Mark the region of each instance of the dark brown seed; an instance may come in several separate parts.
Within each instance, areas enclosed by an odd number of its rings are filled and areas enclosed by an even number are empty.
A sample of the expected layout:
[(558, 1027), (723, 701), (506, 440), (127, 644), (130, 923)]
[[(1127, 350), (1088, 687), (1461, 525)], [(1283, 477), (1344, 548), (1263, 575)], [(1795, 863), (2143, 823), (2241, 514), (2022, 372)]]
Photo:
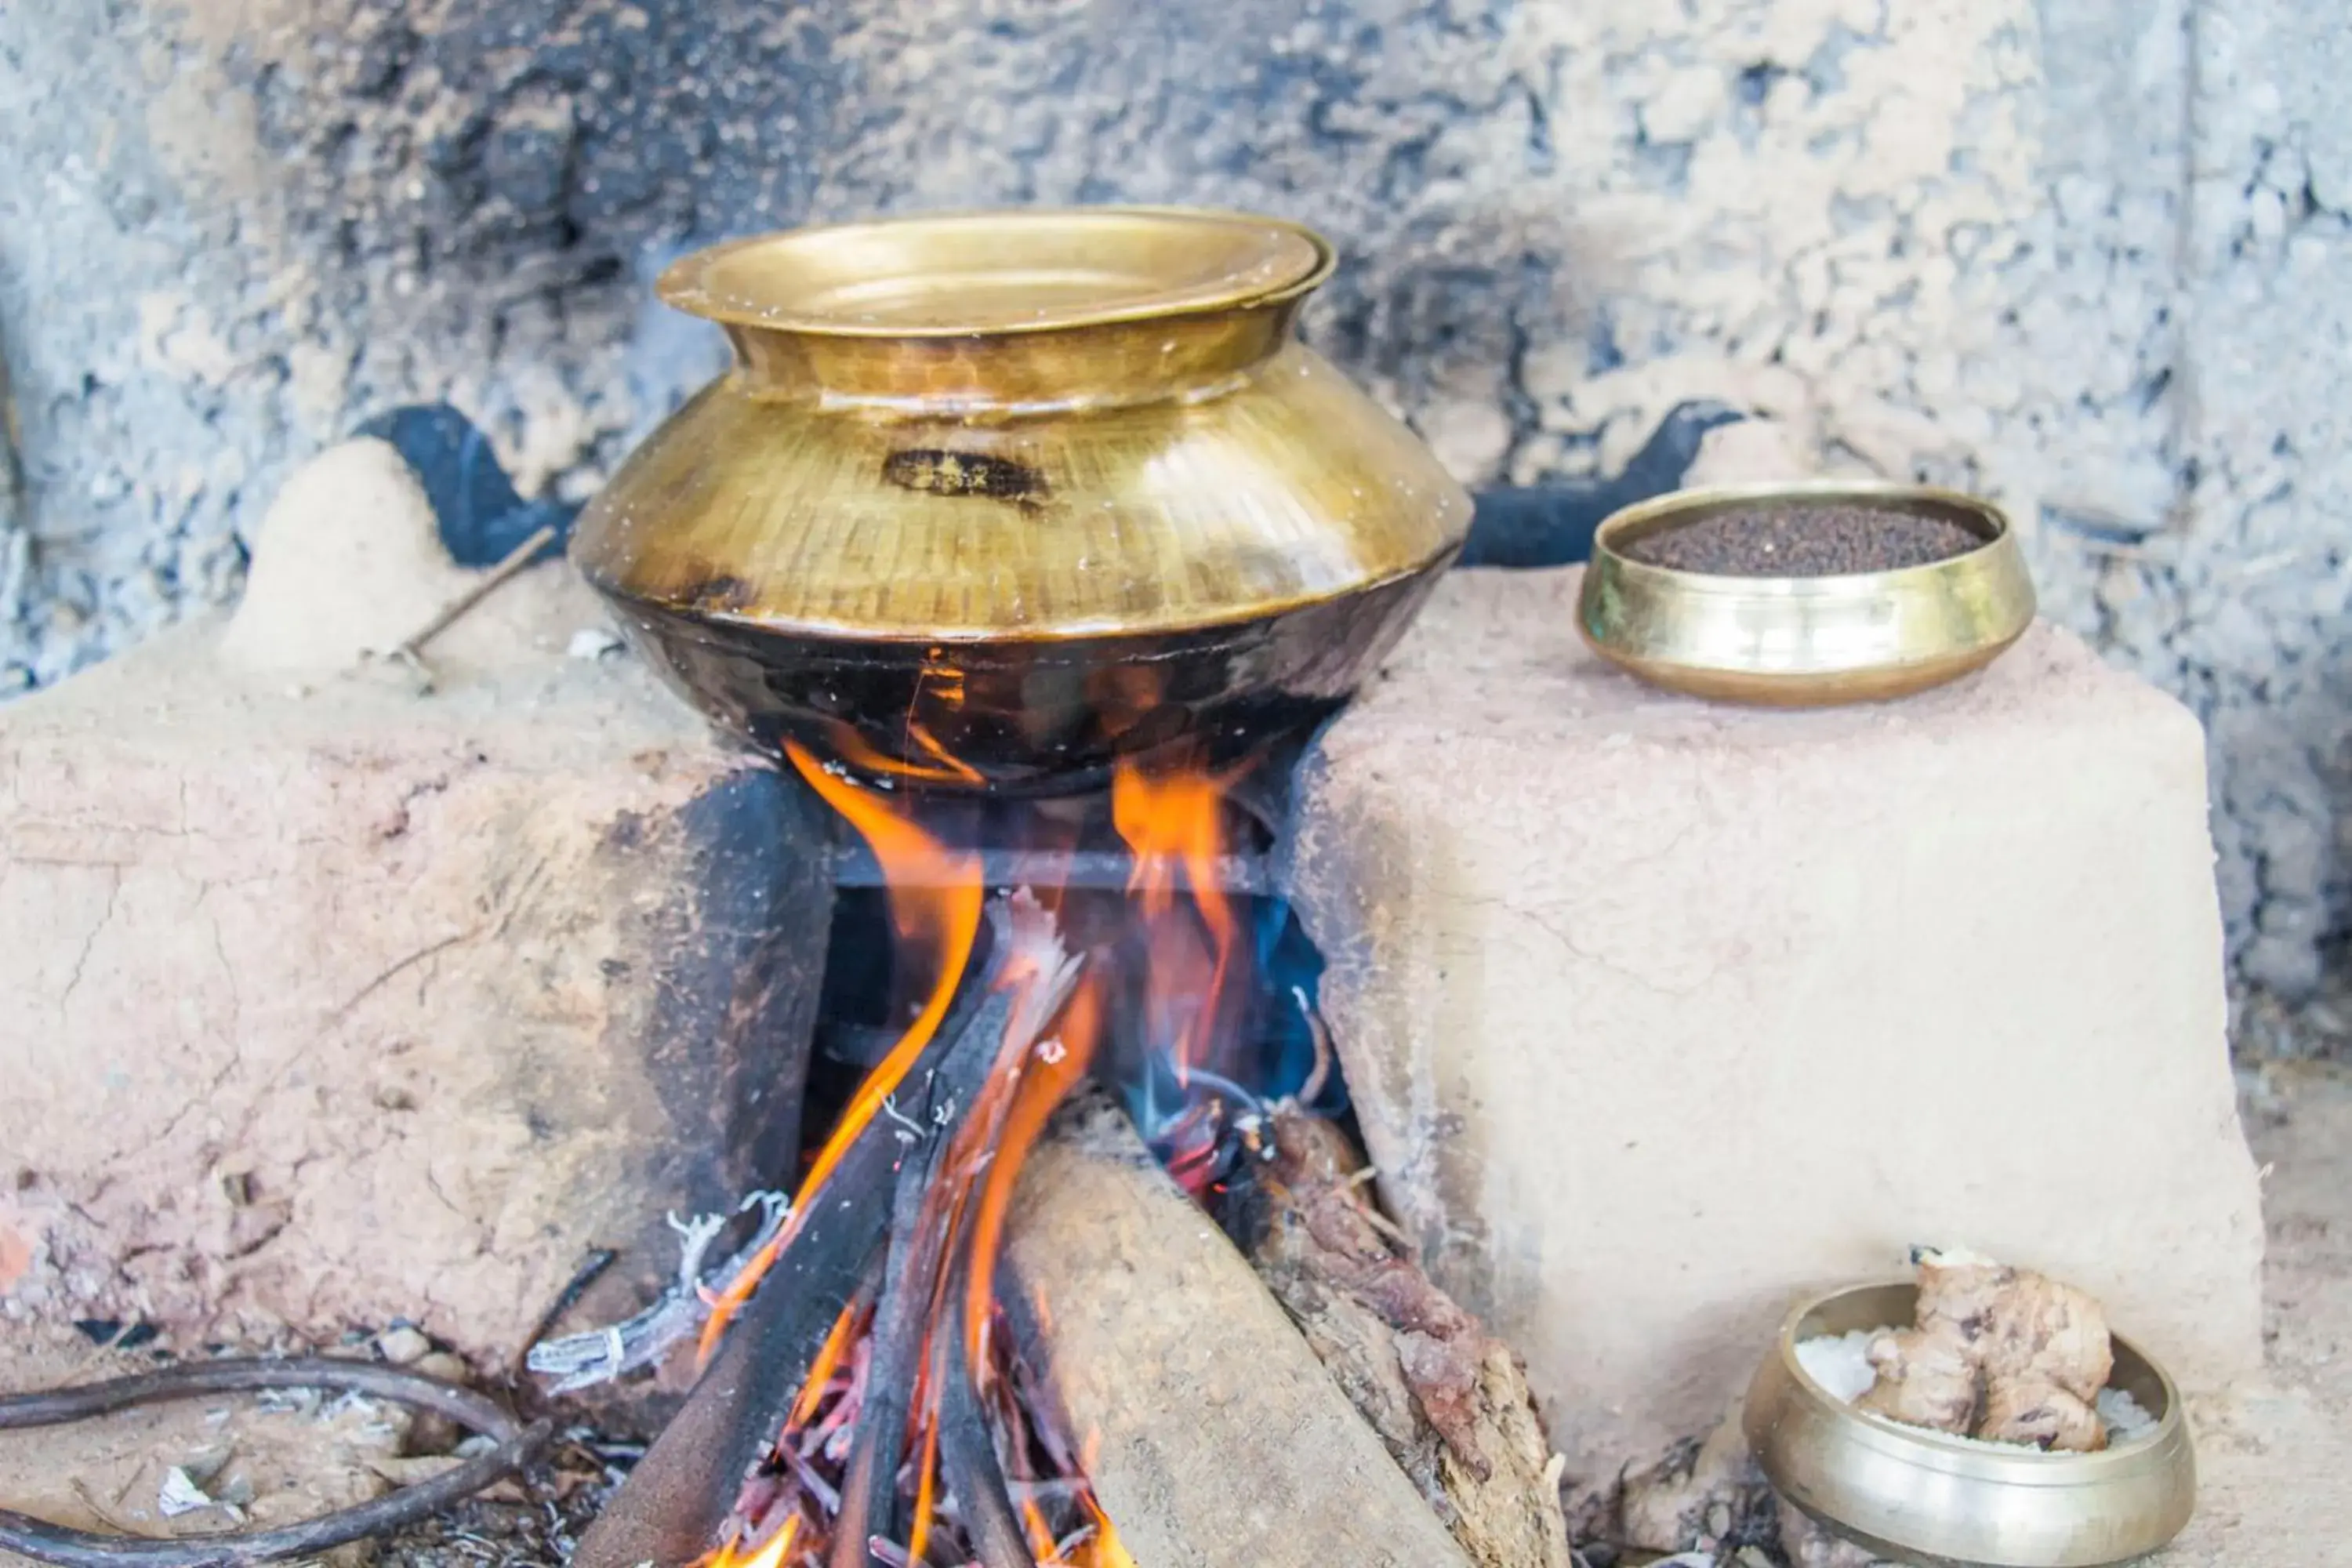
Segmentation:
[(1790, 506), (1717, 513), (1632, 540), (1622, 553), (1636, 562), (1694, 574), (1750, 577), (1776, 576), (1806, 577), (1872, 573), (1926, 564), (1955, 556), (1987, 542), (1979, 534), (1948, 518), (1854, 505)]

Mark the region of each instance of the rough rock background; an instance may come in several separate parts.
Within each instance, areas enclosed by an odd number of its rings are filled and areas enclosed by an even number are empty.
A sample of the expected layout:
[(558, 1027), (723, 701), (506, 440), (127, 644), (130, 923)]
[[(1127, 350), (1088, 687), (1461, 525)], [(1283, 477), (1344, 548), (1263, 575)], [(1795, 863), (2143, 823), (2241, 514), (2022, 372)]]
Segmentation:
[[(2352, 123), (2329, 110), (2352, 40), (2328, 8), (2273, 0), (50, 0), (0, 9), (0, 352), (12, 394), (0, 527), (0, 685), (37, 686), (236, 591), (247, 529), (289, 463), (393, 403), (447, 395), (490, 429), (526, 490), (579, 494), (717, 358), (710, 338), (645, 304), (647, 275), (685, 245), (782, 222), (923, 205), (1123, 198), (1274, 206), (1327, 227), (1349, 262), (1310, 322), (1318, 342), (1409, 416), (1465, 479), (1527, 480), (1612, 469), (1675, 401), (1710, 395), (1780, 420), (1805, 458), (1980, 485), (2018, 507), (2051, 612), (2189, 701), (2210, 728), (2224, 903), (2238, 973), (2270, 998), (2308, 1002), (2352, 915), (2337, 823), (2351, 788), (2352, 661), (2339, 635), (2352, 587), (2352, 475), (2335, 401), (2352, 331)], [(2323, 1005), (2267, 1042), (2293, 1045), (2334, 1026)]]

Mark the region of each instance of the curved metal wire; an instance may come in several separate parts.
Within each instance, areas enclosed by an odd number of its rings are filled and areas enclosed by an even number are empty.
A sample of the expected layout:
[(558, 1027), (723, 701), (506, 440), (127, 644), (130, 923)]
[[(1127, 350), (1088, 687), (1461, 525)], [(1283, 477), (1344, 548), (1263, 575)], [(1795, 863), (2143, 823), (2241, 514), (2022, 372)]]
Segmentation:
[(520, 1424), (495, 1402), (473, 1390), (400, 1368), (329, 1357), (229, 1359), (184, 1364), (149, 1373), (33, 1394), (0, 1396), (0, 1430), (24, 1429), (78, 1421), (142, 1405), (226, 1393), (299, 1388), (352, 1392), (434, 1412), (495, 1440), (498, 1447), (440, 1476), (362, 1504), (279, 1529), (176, 1540), (154, 1540), (76, 1530), (0, 1508), (0, 1549), (61, 1568), (232, 1568), (309, 1555), (351, 1542), (383, 1534), (437, 1513), (524, 1467), (550, 1437), (551, 1423)]

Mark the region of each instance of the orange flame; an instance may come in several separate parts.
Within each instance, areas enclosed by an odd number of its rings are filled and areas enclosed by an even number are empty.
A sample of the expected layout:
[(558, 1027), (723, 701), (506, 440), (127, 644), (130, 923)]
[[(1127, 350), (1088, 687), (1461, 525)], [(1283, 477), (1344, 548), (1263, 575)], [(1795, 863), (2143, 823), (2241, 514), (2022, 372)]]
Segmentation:
[[(1090, 1486), (1080, 1486), (1075, 1499), (1084, 1508), (1091, 1524), (1091, 1532), (1067, 1554), (1053, 1537), (1049, 1521), (1034, 1500), (1024, 1500), (1020, 1507), (1033, 1557), (1039, 1568), (1137, 1568), (1134, 1561)], [(1091, 1450), (1085, 1464), (1087, 1470), (1094, 1468)]]
[(862, 1315), (857, 1302), (854, 1301), (844, 1309), (812, 1363), (807, 1378), (794, 1403), (787, 1423), (789, 1428), (802, 1428), (813, 1418), (826, 1389), (848, 1349)]
[(965, 1330), (970, 1363), (979, 1376), (990, 1363), (987, 1337), (993, 1312), (995, 1271), (1001, 1249), (1005, 1217), (1021, 1170), (1052, 1113), (1088, 1070), (1099, 1036), (1103, 1007), (1098, 980), (1089, 973), (1064, 1010), (1058, 1030), (1039, 1043), (1024, 1068), (984, 1179), (973, 1222), (971, 1260), (965, 1303)]
[(872, 795), (833, 773), (798, 742), (787, 740), (785, 752), (803, 779), (865, 837), (886, 874), (892, 920), (903, 944), (935, 954), (939, 967), (927, 999), (914, 1022), (859, 1087), (833, 1133), (823, 1146), (795, 1196), (794, 1216), (718, 1295), (699, 1339), (698, 1356), (707, 1365), (728, 1325), (795, 1235), (803, 1216), (860, 1131), (878, 1115), (943, 1022), (970, 959), (981, 923), (984, 892), (980, 858), (950, 850)]
[(937, 1498), (939, 1472), (939, 1433), (936, 1422), (928, 1422), (924, 1425), (914, 1512), (908, 1545), (908, 1556), (911, 1563), (920, 1564), (926, 1562)]
[(1099, 1504), (1089, 1489), (1081, 1499), (1096, 1524), (1097, 1533), (1091, 1548), (1089, 1568), (1137, 1568), (1134, 1560), (1125, 1548), (1111, 1520)]
[(1048, 1521), (1034, 1499), (1024, 1497), (1019, 1504), (1024, 1532), (1028, 1538), (1031, 1556), (1040, 1564), (1061, 1564), (1065, 1562)]
[(694, 1568), (782, 1568), (797, 1537), (802, 1521), (800, 1516), (794, 1515), (787, 1520), (781, 1531), (761, 1546), (747, 1552), (734, 1542), (700, 1559)]
[[(911, 783), (979, 784), (985, 782), (982, 773), (954, 756), (920, 724), (910, 722), (906, 727), (909, 741), (935, 761), (929, 765), (896, 759), (876, 749), (853, 729), (845, 725), (837, 726), (829, 736), (829, 743), (845, 763), (877, 776), (902, 779)], [(786, 742), (787, 752), (793, 750), (794, 742)], [(804, 774), (807, 768), (795, 757)]]
[[(1177, 1021), (1175, 1053), (1179, 1081), (1188, 1081), (1192, 1068), (1205, 1066), (1239, 938), (1239, 923), (1221, 880), (1223, 845), (1221, 804), (1232, 778), (1220, 779), (1202, 767), (1180, 766), (1155, 773), (1133, 763), (1121, 763), (1114, 770), (1112, 798), (1114, 824), (1136, 861), (1129, 884), (1151, 928), (1150, 972), (1146, 978), (1147, 1005), (1155, 1017)], [(1203, 954), (1196, 937), (1178, 922), (1179, 868), (1185, 873), (1209, 941)]]
[(928, 997), (915, 1022), (861, 1085), (838, 1128), (821, 1151), (803, 1186), (803, 1203), (833, 1171), (859, 1131), (879, 1112), (884, 1100), (893, 1095), (945, 1017), (968, 964), (982, 921), (984, 894), (982, 865), (977, 856), (951, 851), (874, 796), (831, 773), (796, 743), (786, 742), (787, 753), (808, 784), (865, 837), (884, 870), (893, 922), (903, 942), (936, 952), (940, 967)]

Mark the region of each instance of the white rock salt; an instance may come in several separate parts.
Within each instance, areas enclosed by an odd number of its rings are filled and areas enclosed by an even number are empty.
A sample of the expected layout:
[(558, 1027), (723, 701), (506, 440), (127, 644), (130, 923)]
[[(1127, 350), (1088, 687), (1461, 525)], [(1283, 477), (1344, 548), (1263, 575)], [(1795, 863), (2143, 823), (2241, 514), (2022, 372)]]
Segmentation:
[[(1822, 1335), (1801, 1341), (1795, 1346), (1796, 1359), (1802, 1373), (1828, 1394), (1844, 1404), (1853, 1404), (1873, 1386), (1877, 1377), (1867, 1355), (1870, 1343), (1882, 1331), (1860, 1330), (1840, 1336)], [(2112, 1447), (2128, 1443), (2153, 1435), (2158, 1420), (2124, 1389), (2112, 1386), (2100, 1391), (2095, 1404)], [(2017, 1447), (2014, 1444), (1987, 1443), (1988, 1447)]]
[(1872, 1331), (1856, 1331), (1841, 1336), (1821, 1336), (1802, 1341), (1796, 1347), (1797, 1361), (1806, 1375), (1838, 1401), (1850, 1404), (1861, 1397), (1875, 1383), (1875, 1371), (1867, 1359), (1867, 1348), (1874, 1336)]
[(2158, 1424), (2156, 1416), (2138, 1403), (2127, 1390), (2110, 1386), (2100, 1391), (2095, 1399), (2095, 1408), (2106, 1430), (2111, 1445), (2127, 1443), (2152, 1435)]

